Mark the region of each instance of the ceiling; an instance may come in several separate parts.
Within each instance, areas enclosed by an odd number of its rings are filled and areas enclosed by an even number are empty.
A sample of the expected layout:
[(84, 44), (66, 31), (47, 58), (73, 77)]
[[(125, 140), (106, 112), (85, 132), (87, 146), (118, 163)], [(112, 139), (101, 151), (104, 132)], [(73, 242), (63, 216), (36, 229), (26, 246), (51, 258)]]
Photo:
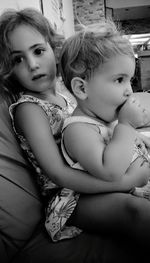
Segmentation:
[[(150, 19), (150, 0), (105, 0), (106, 12), (107, 15), (108, 13), (108, 16), (112, 16), (114, 20), (121, 21), (133, 20), (138, 19)], [(150, 32), (149, 34), (131, 35), (129, 37), (130, 40), (133, 45), (139, 45), (145, 43), (147, 40), (149, 43), (150, 37)]]
[(105, 2), (106, 8), (110, 9), (112, 13), (115, 20), (126, 20), (137, 19), (150, 18), (150, 0), (142, 0), (144, 1), (136, 0), (105, 0)]
[(133, 46), (141, 45), (145, 45), (143, 44), (147, 45), (150, 44), (150, 33), (146, 33), (148, 34), (137, 34), (129, 35), (128, 37), (130, 41)]
[(120, 8), (114, 9), (113, 14), (115, 20), (124, 20), (139, 19), (150, 18), (150, 5), (148, 6), (142, 6), (132, 7)]

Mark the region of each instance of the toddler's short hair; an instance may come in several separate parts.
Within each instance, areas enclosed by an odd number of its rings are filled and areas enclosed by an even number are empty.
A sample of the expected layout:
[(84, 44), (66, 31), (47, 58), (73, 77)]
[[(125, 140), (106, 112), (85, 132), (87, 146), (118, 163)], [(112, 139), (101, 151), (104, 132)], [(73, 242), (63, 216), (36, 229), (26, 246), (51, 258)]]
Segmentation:
[(89, 80), (91, 76), (96, 70), (99, 66), (107, 61), (112, 57), (118, 54), (127, 55), (134, 58), (134, 52), (132, 46), (127, 38), (125, 38), (121, 32), (117, 28), (114, 22), (104, 20), (97, 24), (95, 24), (85, 27), (75, 34), (67, 39), (64, 43), (61, 53), (60, 58), (60, 70), (65, 86), (72, 92), (71, 86), (71, 82), (72, 78), (77, 76), (83, 78), (81, 79)]

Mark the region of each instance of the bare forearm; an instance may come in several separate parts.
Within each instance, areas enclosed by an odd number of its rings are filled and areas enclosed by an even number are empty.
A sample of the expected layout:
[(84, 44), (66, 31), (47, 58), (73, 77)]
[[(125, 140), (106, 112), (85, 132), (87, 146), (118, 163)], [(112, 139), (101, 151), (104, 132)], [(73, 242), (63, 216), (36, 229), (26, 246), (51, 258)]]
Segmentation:
[(56, 183), (62, 187), (68, 188), (73, 190), (77, 192), (84, 193), (92, 194), (101, 193), (123, 191), (125, 192), (130, 190), (131, 189), (133, 184), (133, 180), (126, 180), (126, 184), (124, 184), (124, 180), (112, 181), (106, 181), (102, 180), (84, 172), (84, 171), (73, 169), (69, 167), (65, 166), (67, 167), (63, 170), (63, 174), (58, 180), (58, 176), (56, 181), (54, 182)]
[(139, 158), (135, 162), (131, 164), (126, 174), (121, 175), (119, 179), (120, 180), (112, 181), (105, 181), (97, 178), (84, 172), (84, 171), (73, 169), (66, 165), (63, 169), (64, 173), (56, 183), (63, 187), (71, 189), (77, 192), (83, 193), (94, 194), (100, 193), (115, 192), (128, 192), (133, 188), (136, 186), (138, 187), (142, 186), (146, 184), (149, 177), (150, 171), (150, 169), (148, 163), (143, 162), (143, 160)]
[(131, 162), (133, 154), (133, 150), (136, 137), (136, 133), (134, 129), (130, 126), (129, 126), (122, 124), (118, 124), (115, 128), (114, 133), (112, 139), (105, 149), (104, 152), (104, 166), (108, 168), (108, 173), (111, 173), (111, 176), (112, 180), (118, 180), (121, 175), (125, 174), (125, 173)]

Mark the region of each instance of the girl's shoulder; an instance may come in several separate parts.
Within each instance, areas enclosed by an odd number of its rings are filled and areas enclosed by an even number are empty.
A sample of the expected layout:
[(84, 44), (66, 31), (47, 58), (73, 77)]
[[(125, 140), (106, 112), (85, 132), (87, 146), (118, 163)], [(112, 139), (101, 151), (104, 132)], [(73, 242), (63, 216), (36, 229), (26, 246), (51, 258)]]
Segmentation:
[(27, 103), (31, 103), (39, 105), (46, 113), (48, 112), (50, 108), (50, 104), (46, 101), (38, 98), (34, 96), (25, 94), (22, 94), (18, 100), (14, 103), (9, 106), (9, 112), (11, 116), (12, 117), (16, 109), (16, 107), (22, 104)]
[(20, 97), (15, 103), (11, 104), (10, 108), (13, 107), (14, 107), (22, 103), (29, 102), (31, 103), (44, 104), (47, 102), (45, 101), (40, 99), (34, 96), (25, 94), (22, 94)]
[(24, 95), (24, 94), (20, 96), (18, 100), (10, 105), (10, 108), (13, 108), (22, 103), (27, 102), (39, 103), (41, 101), (39, 99), (33, 96), (29, 95)]

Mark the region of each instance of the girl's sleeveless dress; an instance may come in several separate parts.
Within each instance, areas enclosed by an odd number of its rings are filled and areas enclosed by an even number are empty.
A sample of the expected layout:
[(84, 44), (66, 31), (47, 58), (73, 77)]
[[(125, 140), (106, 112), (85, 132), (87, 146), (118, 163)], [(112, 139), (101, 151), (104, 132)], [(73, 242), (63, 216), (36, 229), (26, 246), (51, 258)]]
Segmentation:
[(62, 108), (58, 106), (30, 95), (22, 95), (18, 101), (10, 106), (9, 111), (12, 121), (13, 128), (18, 140), (21, 147), (25, 153), (28, 159), (36, 171), (38, 184), (40, 185), (41, 191), (44, 196), (53, 196), (49, 201), (48, 206), (46, 210), (46, 218), (45, 225), (47, 230), (53, 241), (56, 241), (67, 238), (72, 238), (80, 234), (81, 230), (73, 226), (66, 226), (66, 222), (72, 213), (78, 201), (79, 195), (73, 191), (68, 189), (60, 189), (56, 184), (51, 181), (49, 177), (45, 175), (39, 166), (31, 150), (30, 146), (27, 141), (23, 135), (18, 133), (15, 127), (14, 118), (15, 110), (18, 105), (26, 102), (30, 103), (34, 103), (38, 105), (38, 106), (42, 108), (46, 114), (49, 121), (50, 126), (55, 139), (58, 144), (60, 143), (61, 130), (64, 122), (64, 119), (71, 115), (72, 111), (74, 110), (75, 106), (69, 98), (61, 94), (60, 94), (66, 101), (66, 107)]

